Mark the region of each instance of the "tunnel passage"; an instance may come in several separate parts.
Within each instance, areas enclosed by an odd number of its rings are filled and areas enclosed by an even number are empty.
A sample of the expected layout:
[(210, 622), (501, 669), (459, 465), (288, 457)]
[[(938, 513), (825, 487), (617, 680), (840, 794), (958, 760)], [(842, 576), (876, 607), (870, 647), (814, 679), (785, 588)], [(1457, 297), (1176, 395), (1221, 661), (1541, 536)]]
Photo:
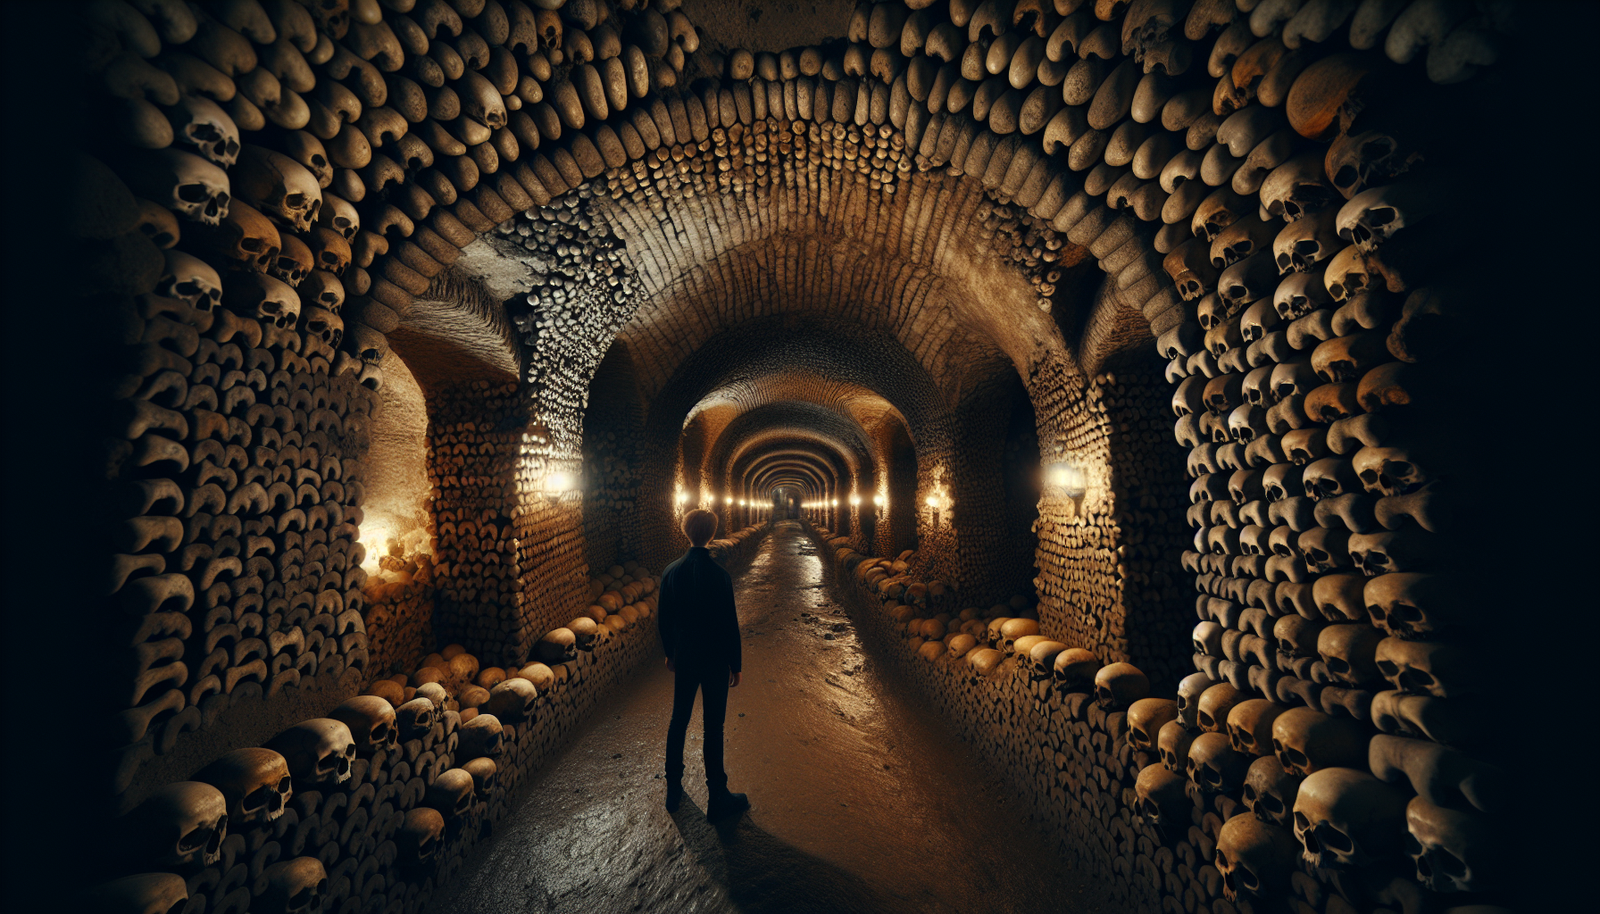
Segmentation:
[[(1486, 738), (1502, 697), (1476, 671), (1500, 632), (1462, 542), (1463, 491), (1498, 491), (1452, 418), (1462, 392), (1483, 386), (1478, 318), (1498, 298), (1461, 253), (1479, 250), (1464, 175), (1499, 175), (1501, 145), (1471, 142), (1471, 125), (1516, 111), (1538, 13), (1500, 5), (1439, 2), (818, 2), (806, 11), (747, 0), (106, 1), (58, 11), (86, 127), (70, 149), (73, 294), (92, 318), (96, 474), (84, 497), (105, 537), (89, 554), (103, 593), (83, 596), (107, 688), (74, 685), (95, 735), (74, 817), (119, 840), (77, 876), (107, 911), (423, 911), (488, 878), (507, 824), (589, 745), (647, 746), (634, 731), (584, 729), (614, 708), (648, 708), (660, 571), (685, 548), (678, 525), (696, 507), (719, 515), (716, 554), (735, 570), (806, 539), (889, 696), (930, 713), (1033, 822), (1046, 881), (1097, 880), (1118, 911), (1380, 911), (1509, 905), (1528, 882), (1509, 870), (1508, 744)], [(722, 891), (736, 908), (749, 887), (723, 856)]]

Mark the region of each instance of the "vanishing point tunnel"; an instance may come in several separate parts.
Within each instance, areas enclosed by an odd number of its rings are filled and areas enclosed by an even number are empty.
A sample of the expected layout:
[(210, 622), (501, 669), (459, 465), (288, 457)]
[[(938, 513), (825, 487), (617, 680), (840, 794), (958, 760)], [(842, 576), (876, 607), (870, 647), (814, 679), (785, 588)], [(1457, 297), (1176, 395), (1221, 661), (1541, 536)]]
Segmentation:
[[(1519, 755), (1539, 741), (1492, 725), (1532, 677), (1491, 656), (1523, 633), (1493, 575), (1523, 564), (1480, 502), (1535, 477), (1530, 456), (1505, 465), (1484, 444), (1516, 425), (1485, 405), (1516, 362), (1507, 326), (1570, 307), (1509, 272), (1537, 241), (1503, 191), (1553, 207), (1566, 102), (1540, 35), (1594, 34), (1592, 8), (1438, 0), (98, 0), (4, 6), (7, 40), (51, 59), (24, 102), (72, 123), (27, 147), (63, 176), (17, 192), (50, 194), (63, 268), (35, 304), (50, 332), (11, 336), (49, 364), (76, 416), (30, 433), (82, 436), (82, 446), (23, 450), (73, 481), (38, 490), (40, 529), (12, 522), (9, 577), (55, 581), (50, 598), (8, 599), (9, 651), (50, 670), (11, 681), (71, 733), (51, 752), (11, 751), (18, 807), (7, 840), (71, 875), (51, 909), (175, 914), (472, 911), (1130, 911), (1192, 914), (1507, 911), (1540, 883), (1521, 869)], [(754, 803), (735, 823), (707, 825), (694, 738), (684, 809), (662, 809), (662, 756), (671, 688), (655, 626), (660, 572), (686, 548), (679, 524), (696, 507), (720, 517), (713, 553), (734, 576), (748, 659), (727, 716), (730, 782)]]

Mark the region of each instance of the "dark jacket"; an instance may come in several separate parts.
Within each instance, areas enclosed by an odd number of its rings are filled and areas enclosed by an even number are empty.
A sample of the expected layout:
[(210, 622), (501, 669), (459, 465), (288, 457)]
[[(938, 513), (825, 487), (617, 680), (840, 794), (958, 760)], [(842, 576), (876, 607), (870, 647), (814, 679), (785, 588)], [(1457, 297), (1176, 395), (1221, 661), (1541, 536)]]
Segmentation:
[(667, 656), (679, 669), (705, 669), (725, 666), (731, 672), (741, 672), (741, 645), (731, 575), (714, 560), (706, 547), (692, 547), (686, 554), (668, 566), (662, 576), (657, 617), (661, 638)]

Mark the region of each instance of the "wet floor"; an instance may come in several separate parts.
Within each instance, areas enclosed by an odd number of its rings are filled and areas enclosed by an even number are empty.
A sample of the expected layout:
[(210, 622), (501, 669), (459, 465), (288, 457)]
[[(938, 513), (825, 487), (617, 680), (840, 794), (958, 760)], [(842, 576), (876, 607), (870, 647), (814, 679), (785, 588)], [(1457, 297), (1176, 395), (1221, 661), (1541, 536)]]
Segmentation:
[(1015, 802), (939, 719), (890, 690), (862, 649), (841, 606), (831, 598), (814, 545), (794, 522), (782, 522), (735, 584), (743, 637), (744, 683), (730, 692), (726, 734), (730, 789), (749, 794), (753, 809), (732, 823), (707, 824), (698, 708), (690, 726), (684, 782), (687, 796), (675, 815), (662, 806), (664, 743), (672, 696), (672, 676), (657, 662), (617, 690), (574, 735), (568, 748), (535, 774), (518, 807), (472, 855), (459, 877), (437, 895), (431, 909), (438, 912), (1050, 912), (1056, 914), (1110, 911), (1099, 888), (1058, 860)]

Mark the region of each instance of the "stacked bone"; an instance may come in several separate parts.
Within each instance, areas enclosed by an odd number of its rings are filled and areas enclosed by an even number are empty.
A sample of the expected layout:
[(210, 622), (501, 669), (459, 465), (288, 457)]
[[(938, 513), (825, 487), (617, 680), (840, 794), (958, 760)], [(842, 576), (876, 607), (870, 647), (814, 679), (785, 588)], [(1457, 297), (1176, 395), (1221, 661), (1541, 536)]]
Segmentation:
[(526, 617), (518, 537), (512, 520), (524, 470), (520, 458), (527, 406), (516, 385), (472, 380), (435, 395), (426, 446), (431, 494), (431, 531), (436, 544), (434, 578), (437, 629), (446, 637), (455, 637), (475, 653), (498, 663), (509, 663), (528, 654), (533, 623)]
[(214, 911), (277, 911), (355, 908), (418, 910), (427, 902), (437, 878), (447, 878), (467, 848), (478, 839), (491, 809), (502, 815), (505, 788), (497, 774), (529, 739), (512, 727), (463, 726), (460, 715), (444, 707), (443, 690), (423, 686), (410, 701), (396, 693), (385, 699), (371, 693), (347, 700), (320, 717), (286, 728), (263, 747), (233, 749), (191, 776), (158, 789), (114, 825), (126, 851), (119, 865), (136, 872), (90, 890), (101, 910), (204, 909)]
[(368, 606), (364, 614), (371, 668), (375, 670), (418, 668), (428, 651), (427, 646), (434, 643), (433, 621), (434, 567), (433, 556), (426, 552), (408, 554), (400, 540), (390, 544), (389, 553), (378, 558), (379, 571), (368, 578), (364, 591)]
[(1173, 610), (1186, 601), (1187, 578), (1169, 564), (1190, 538), (1175, 513), (1161, 508), (1183, 498), (1184, 478), (1175, 471), (1160, 438), (1166, 436), (1165, 421), (1151, 405), (1165, 387), (1158, 377), (1159, 367), (1131, 357), (1126, 365), (1077, 383), (1048, 373), (1038, 380), (1068, 390), (1081, 385), (1082, 397), (1048, 396), (1039, 409), (1041, 427), (1057, 430), (1056, 447), (1045, 463), (1064, 463), (1084, 470), (1083, 494), (1075, 496), (1046, 477), (1035, 528), (1039, 538), (1039, 575), (1033, 580), (1042, 601), (1040, 616), (1068, 641), (1085, 646), (1109, 661), (1136, 659), (1156, 682), (1173, 683), (1188, 671), (1191, 660), (1181, 649), (1183, 623)]
[[(655, 641), (647, 626), (598, 626), (585, 614), (546, 641), (563, 645), (558, 652), (539, 651), (553, 662), (531, 662), (510, 670), (485, 666), (459, 643), (423, 658), (413, 673), (378, 677), (324, 718), (302, 721), (258, 748), (232, 750), (186, 780), (160, 787), (116, 824), (132, 853), (116, 865), (133, 874), (94, 889), (108, 910), (143, 904), (207, 903), (209, 911), (284, 910), (283, 899), (294, 898), (324, 908), (420, 910), (438, 885), (455, 874), (465, 854), (509, 809), (508, 800), (522, 780), (556, 748), (598, 698), (642, 660)], [(628, 568), (593, 581), (599, 598), (637, 594), (652, 577), (626, 582)], [(622, 606), (622, 613), (647, 618), (654, 600), (646, 595)]]
[(114, 721), (114, 744), (121, 748), (114, 783), (119, 794), (129, 789), (144, 763), (173, 752), (183, 733), (212, 726), (229, 707), (253, 706), (313, 677), (336, 679), (347, 669), (364, 668), (368, 654), (361, 615), (364, 549), (357, 541), (362, 494), (360, 457), (375, 396), (320, 338), (253, 317), (216, 309), (225, 285), (203, 260), (163, 253), (134, 226), (163, 223), (162, 243), (174, 244), (193, 226), (155, 218), (114, 175), (85, 160), (105, 212), (127, 214), (124, 230), (148, 268), (128, 268), (129, 297), (103, 300), (120, 335), (109, 384), (117, 404), (107, 467), (120, 517), (106, 594), (123, 621), (131, 680)]

